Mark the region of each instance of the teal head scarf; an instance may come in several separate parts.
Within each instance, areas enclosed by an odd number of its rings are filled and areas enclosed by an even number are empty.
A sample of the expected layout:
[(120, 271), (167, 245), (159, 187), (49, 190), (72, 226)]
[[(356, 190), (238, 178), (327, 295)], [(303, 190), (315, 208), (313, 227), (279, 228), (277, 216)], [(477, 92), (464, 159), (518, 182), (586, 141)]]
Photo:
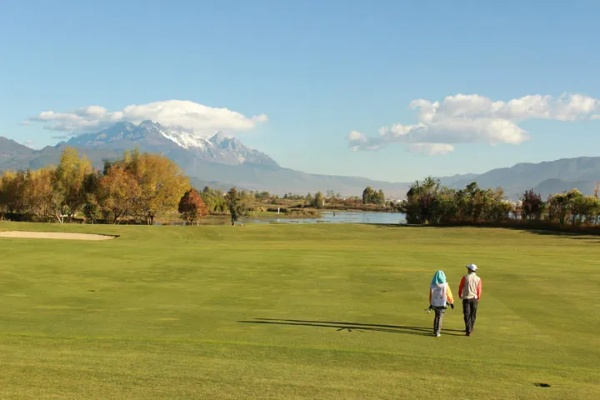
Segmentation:
[(431, 280), (431, 285), (437, 285), (442, 284), (446, 282), (446, 278), (445, 274), (442, 270), (438, 270), (434, 275), (432, 281)]

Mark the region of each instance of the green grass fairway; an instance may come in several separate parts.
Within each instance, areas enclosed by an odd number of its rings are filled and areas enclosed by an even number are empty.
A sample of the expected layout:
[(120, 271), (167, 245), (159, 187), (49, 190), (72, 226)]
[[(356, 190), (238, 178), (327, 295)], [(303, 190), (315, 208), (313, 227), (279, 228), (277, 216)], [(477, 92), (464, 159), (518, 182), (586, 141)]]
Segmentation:
[[(0, 238), (0, 399), (504, 399), (600, 399), (600, 261), (600, 237), (565, 235), (492, 228), (420, 228), (401, 226), (338, 225), (266, 225), (185, 227), (27, 224), (1, 223), (0, 229), (118, 234), (117, 240), (96, 241)], [(433, 315), (425, 312), (430, 279), (437, 268), (445, 271), (455, 295), (466, 262), (479, 264), (484, 290), (473, 337), (464, 337), (461, 307), (446, 312), (442, 337), (436, 338), (431, 335)]]

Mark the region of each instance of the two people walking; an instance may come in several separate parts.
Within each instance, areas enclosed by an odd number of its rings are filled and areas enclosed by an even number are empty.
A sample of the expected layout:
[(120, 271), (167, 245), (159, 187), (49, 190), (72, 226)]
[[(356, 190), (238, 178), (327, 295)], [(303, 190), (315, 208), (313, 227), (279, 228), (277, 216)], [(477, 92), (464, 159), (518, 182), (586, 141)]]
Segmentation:
[[(474, 263), (466, 265), (467, 270), (467, 274), (463, 276), (460, 282), (458, 292), (459, 296), (462, 301), (466, 336), (470, 336), (473, 330), (476, 319), (478, 302), (481, 297), (482, 287), (482, 282), (480, 277), (476, 275), (477, 267)], [(430, 285), (429, 296), (430, 305), (429, 309), (434, 311), (433, 333), (437, 337), (441, 336), (442, 323), (444, 314), (448, 306), (454, 309), (454, 299), (449, 285), (446, 278), (445, 274), (441, 269), (435, 272)]]

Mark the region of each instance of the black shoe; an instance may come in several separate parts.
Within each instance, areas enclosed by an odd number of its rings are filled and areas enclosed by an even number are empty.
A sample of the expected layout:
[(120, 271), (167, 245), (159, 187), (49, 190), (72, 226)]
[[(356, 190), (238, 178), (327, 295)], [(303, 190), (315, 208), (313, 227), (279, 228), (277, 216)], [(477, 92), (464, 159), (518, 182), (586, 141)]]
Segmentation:
[(466, 334), (466, 336), (470, 336), (471, 334), (471, 332), (467, 331)]

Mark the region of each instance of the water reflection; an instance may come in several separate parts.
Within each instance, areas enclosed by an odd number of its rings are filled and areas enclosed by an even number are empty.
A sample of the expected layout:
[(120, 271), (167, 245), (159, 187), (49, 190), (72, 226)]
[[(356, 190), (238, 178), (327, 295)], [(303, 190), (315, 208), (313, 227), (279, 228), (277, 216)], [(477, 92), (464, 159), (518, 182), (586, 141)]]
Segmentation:
[(360, 211), (324, 211), (319, 218), (288, 218), (283, 214), (275, 214), (273, 218), (259, 219), (246, 219), (244, 223), (254, 223), (259, 224), (263, 223), (302, 224), (327, 223), (354, 223), (377, 224), (401, 224), (406, 223), (405, 214), (401, 213), (380, 212)]

